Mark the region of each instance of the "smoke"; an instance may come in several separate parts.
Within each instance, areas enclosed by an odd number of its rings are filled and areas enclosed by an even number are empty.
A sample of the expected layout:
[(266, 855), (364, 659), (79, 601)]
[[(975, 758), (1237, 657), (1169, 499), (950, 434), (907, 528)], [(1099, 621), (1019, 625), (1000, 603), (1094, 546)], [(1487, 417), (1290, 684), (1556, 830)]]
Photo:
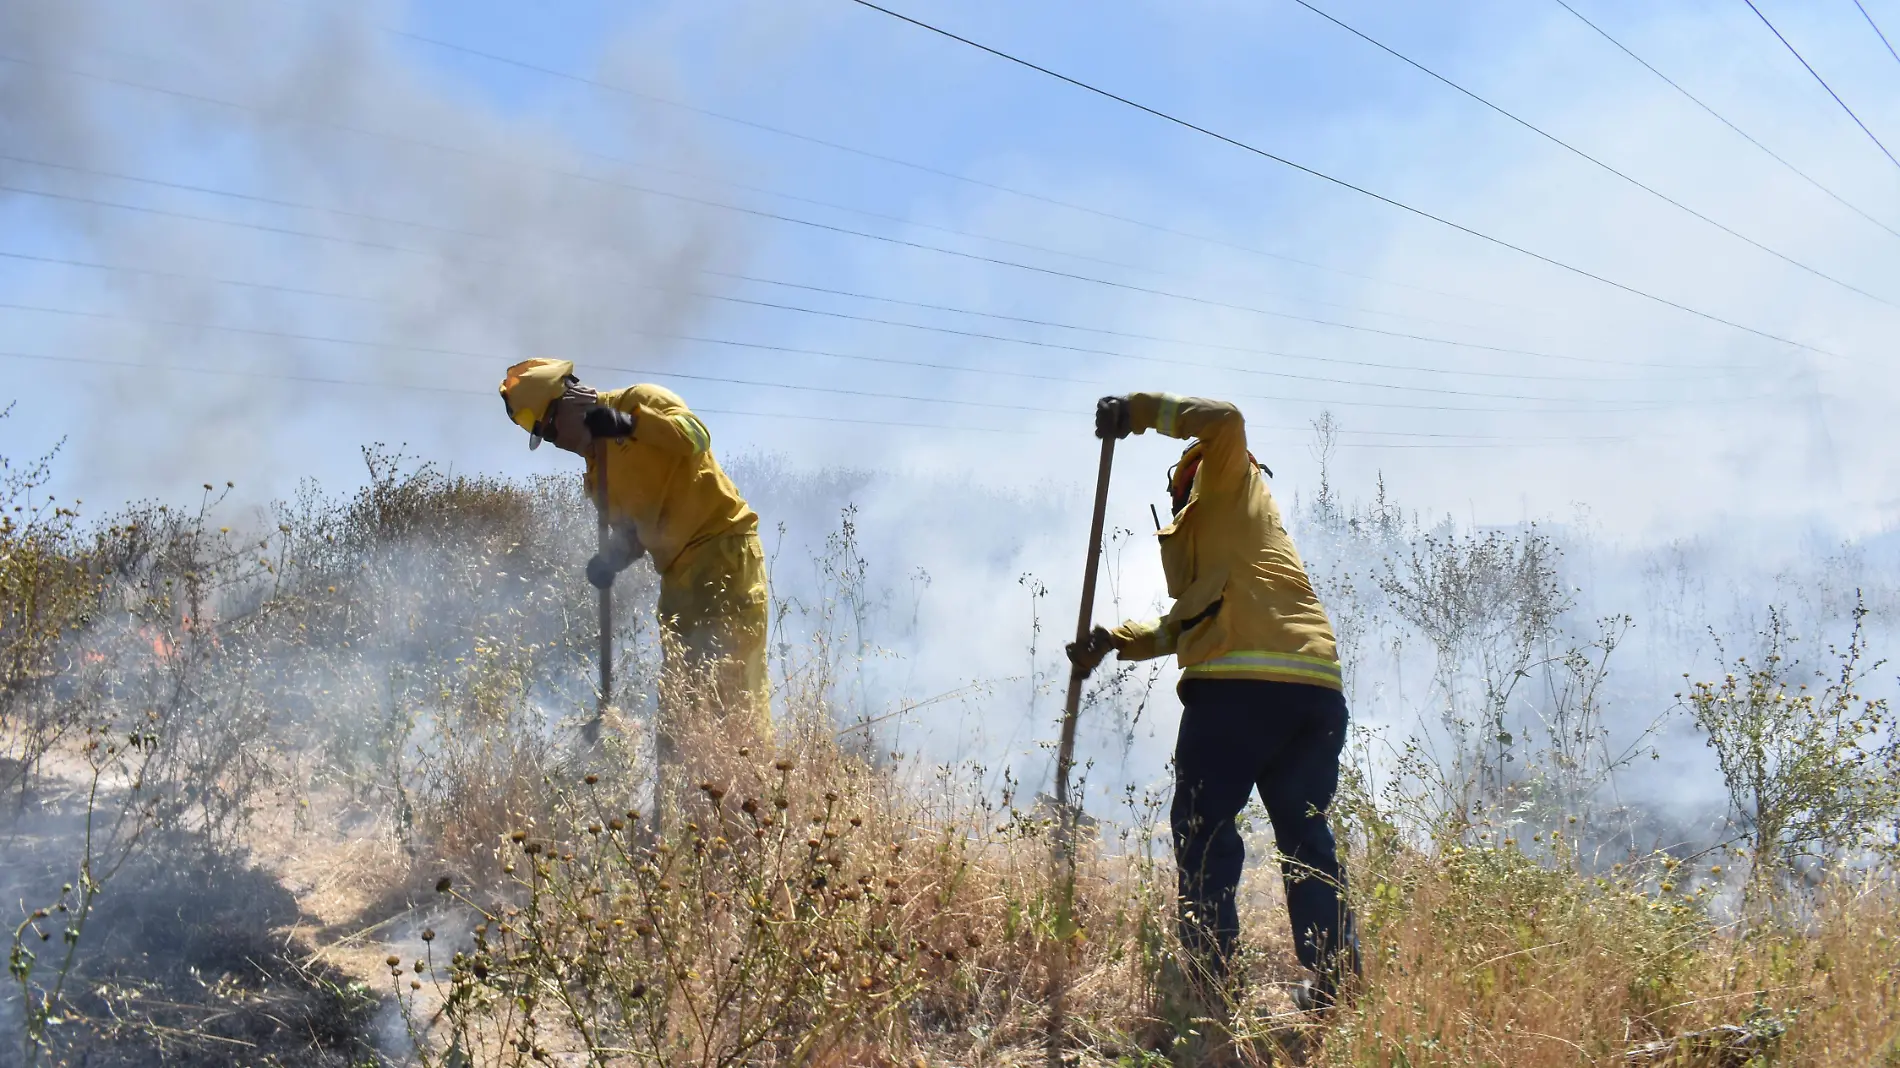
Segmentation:
[[(777, 377), (928, 399), (926, 403), (842, 399), (793, 414), (935, 424), (939, 429), (753, 422), (718, 410), (732, 390), (698, 378), (682, 389), (713, 425), (721, 456), (761, 443), (793, 460), (734, 470), (780, 544), (774, 579), (789, 599), (818, 604), (818, 564), (850, 503), (884, 642), (904, 653), (879, 669), (882, 700), (975, 694), (929, 707), (948, 739), (932, 752), (1039, 760), (1078, 582), (1089, 403), (1096, 393), (1157, 386), (1239, 400), (1287, 507), (1315, 484), (1303, 426), (1323, 408), (1343, 412), (1338, 480), (1362, 491), (1381, 475), (1408, 507), (1470, 527), (1569, 515), (1567, 545), (1599, 545), (1569, 626), (1641, 603), (1685, 635), (1732, 623), (1801, 588), (1777, 579), (1816, 542), (1835, 547), (1888, 525), (1887, 421), (1868, 413), (1883, 373), (1862, 361), (1888, 313), (1729, 247), (1725, 240), (1437, 95), (1389, 102), (1343, 84), (1366, 66), (1351, 42), (1315, 37), (1340, 70), (1288, 69), (1319, 104), (1262, 126), (1254, 96), (1205, 79), (1170, 87), (1169, 106), (1527, 244), (1775, 332), (1813, 338), (1848, 355), (1810, 358), (1578, 282), (1112, 111), (1069, 114), (1073, 100), (885, 22), (802, 7), (751, 4), (736, 37), (703, 12), (662, 5), (556, 65), (635, 92), (606, 92), (403, 36), (405, 6), (194, 0), (157, 11), (111, 0), (10, 0), (0, 7), (1, 208), (23, 260), (0, 263), (11, 299), (88, 315), (7, 309), (13, 348), (113, 364), (81, 408), (47, 402), (80, 365), (20, 361), (24, 425), (44, 439), (73, 434), (71, 484), (108, 501), (235, 478), (260, 500), (309, 475), (347, 485), (354, 448), (368, 439), (405, 440), (445, 468), (518, 469), (520, 440), (485, 396), (505, 363), (532, 354), (570, 355), (605, 386), (675, 370)], [(1717, 214), (1846, 276), (1880, 262), (1882, 234), (1821, 205), (1646, 75), (1608, 64), (1586, 32), (1557, 11), (1500, 23), (1495, 96)], [(970, 368), (963, 374), (777, 354), (713, 358), (663, 339), (709, 318), (702, 267), (747, 269), (949, 306), (1091, 327), (1092, 333), (986, 322), (998, 334), (1126, 354), (975, 343), (966, 335), (723, 308), (718, 322), (755, 341)], [(880, 233), (1307, 317), (1250, 314), (834, 234), (794, 244), (674, 195), (767, 159), (768, 183), (916, 221)], [(1012, 104), (964, 167), (994, 185), (944, 184), (743, 126), (735, 142), (648, 100), (690, 81), (772, 122), (926, 161), (957, 150), (962, 129), (940, 100)], [(1170, 449), (1140, 438), (1124, 447), (1111, 493), (1115, 613), (1146, 613), (1160, 594), (1146, 508)], [(1748, 126), (1836, 168), (1851, 198), (1875, 204), (1886, 186), (1862, 175), (1857, 146), (1815, 136), (1806, 98), (1770, 99), (1726, 70), (1700, 71)], [(1666, 50), (1687, 27), (1720, 32), (1725, 53), (1797, 84), (1736, 18), (1686, 14), (1626, 31), (1672, 71), (1693, 58)], [(1204, 243), (1000, 191), (1027, 188), (1218, 238)], [(1282, 15), (1223, 13), (1228, 38), (1295, 48)], [(1669, 557), (1699, 561), (1684, 582), (1716, 593), (1692, 610), (1645, 579)], [(1557, 360), (1331, 328), (1311, 318), (1559, 354)], [(1656, 656), (1655, 692), (1700, 651), (1692, 643)], [(1364, 572), (1379, 561), (1336, 559), (1325, 542), (1308, 549), (1316, 570)], [(1324, 273), (1241, 249), (1279, 250), (1364, 270)], [(877, 314), (965, 330), (971, 320), (882, 306)], [(1170, 723), (1149, 720), (1147, 769), (1159, 775)], [(1127, 15), (1195, 29), (1207, 12)], [(786, 211), (876, 229), (862, 218), (779, 203)], [(1051, 60), (1073, 65), (1083, 44), (1058, 34)], [(160, 364), (275, 377), (159, 372)], [(1008, 249), (943, 231), (1010, 236)], [(1388, 36), (1419, 53), (1400, 15)]]
[[(399, 36), (399, 5), (197, 0), (160, 9), (108, 0), (11, 0), (0, 9), (0, 121), (8, 158), (0, 161), (0, 211), (19, 220), (6, 251), (43, 257), (6, 264), (25, 272), (14, 302), (56, 311), (9, 310), (19, 348), (56, 361), (11, 361), (26, 382), (56, 383), (92, 370), (83, 360), (112, 366), (77, 426), (70, 411), (40, 417), (76, 439), (74, 482), (113, 496), (173, 494), (202, 480), (234, 478), (256, 492), (282, 491), (313, 447), (334, 458), (338, 433), (429, 441), (449, 456), (473, 431), (457, 392), (486, 393), (509, 363), (537, 354), (665, 368), (655, 336), (674, 333), (694, 315), (696, 271), (732, 255), (734, 236), (693, 205), (632, 189), (635, 164), (695, 159), (689, 142), (630, 95), (594, 97), (578, 117), (558, 93), (496, 106), (499, 87), (450, 78), (441, 51)], [(646, 62), (664, 43), (647, 38), (603, 49), (594, 76), (621, 84), (652, 82)], [(112, 270), (46, 263), (46, 258), (104, 265)], [(41, 390), (20, 391), (38, 409)]]

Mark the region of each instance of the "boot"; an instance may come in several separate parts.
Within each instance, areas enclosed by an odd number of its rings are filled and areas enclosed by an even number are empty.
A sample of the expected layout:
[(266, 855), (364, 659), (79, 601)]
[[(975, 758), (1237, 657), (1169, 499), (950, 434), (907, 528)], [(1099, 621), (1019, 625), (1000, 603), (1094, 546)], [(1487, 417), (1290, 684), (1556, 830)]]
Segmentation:
[(1190, 963), (1185, 967), (1175, 959), (1164, 960), (1157, 984), (1160, 1014), (1174, 1036), (1170, 1060), (1183, 1068), (1232, 1068), (1240, 1063), (1233, 1046), (1228, 998), (1218, 981)]

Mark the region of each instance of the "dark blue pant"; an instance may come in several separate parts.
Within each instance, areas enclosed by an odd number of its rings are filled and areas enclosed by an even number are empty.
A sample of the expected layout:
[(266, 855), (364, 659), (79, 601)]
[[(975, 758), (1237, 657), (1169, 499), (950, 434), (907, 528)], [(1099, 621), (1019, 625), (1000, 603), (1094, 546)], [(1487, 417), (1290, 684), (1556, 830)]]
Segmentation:
[(1300, 962), (1319, 973), (1329, 989), (1338, 971), (1357, 972), (1357, 942), (1350, 911), (1343, 901), (1345, 877), (1325, 813), (1335, 793), (1348, 713), (1342, 693), (1319, 686), (1261, 680), (1188, 678), (1178, 688), (1184, 707), (1175, 755), (1177, 785), (1170, 815), (1179, 876), (1180, 936), (1185, 947), (1216, 977), (1225, 975), (1239, 937), (1236, 895), (1245, 851), (1234, 821), (1256, 787), (1269, 814), (1282, 855), (1287, 904)]

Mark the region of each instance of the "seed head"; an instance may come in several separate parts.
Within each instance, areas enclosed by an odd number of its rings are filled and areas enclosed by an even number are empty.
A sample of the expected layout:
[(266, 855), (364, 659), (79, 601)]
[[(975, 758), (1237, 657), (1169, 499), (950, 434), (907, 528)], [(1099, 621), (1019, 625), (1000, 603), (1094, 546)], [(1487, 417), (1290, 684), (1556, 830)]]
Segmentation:
[(584, 781), (588, 785), (596, 785), (599, 781), (599, 777), (595, 774), (589, 774), (585, 776)]
[(440, 894), (449, 892), (453, 886), (452, 878), (448, 876), (443, 876), (436, 881), (435, 888), (436, 892)]
[(435, 939), (435, 932), (431, 929), (425, 929), (421, 934), (422, 941), (431, 942)]
[(389, 955), (386, 959), (386, 965), (392, 968), (398, 968), (401, 963), (400, 958), (395, 955)]
[(775, 769), (784, 772), (789, 772), (795, 767), (795, 763), (789, 759), (780, 759), (774, 763)]
[(525, 831), (517, 830), (510, 833), (509, 837), (512, 842), (519, 843), (524, 842), (527, 836)]

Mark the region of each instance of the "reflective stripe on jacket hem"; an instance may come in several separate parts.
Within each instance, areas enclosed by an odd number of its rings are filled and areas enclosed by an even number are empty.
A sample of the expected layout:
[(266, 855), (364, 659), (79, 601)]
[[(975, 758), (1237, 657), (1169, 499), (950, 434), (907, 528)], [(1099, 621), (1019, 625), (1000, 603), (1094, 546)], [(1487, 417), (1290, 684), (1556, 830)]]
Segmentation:
[(1205, 662), (1184, 667), (1183, 672), (1185, 676), (1266, 678), (1315, 684), (1335, 689), (1343, 689), (1340, 665), (1336, 660), (1299, 654), (1240, 651), (1228, 653)]

